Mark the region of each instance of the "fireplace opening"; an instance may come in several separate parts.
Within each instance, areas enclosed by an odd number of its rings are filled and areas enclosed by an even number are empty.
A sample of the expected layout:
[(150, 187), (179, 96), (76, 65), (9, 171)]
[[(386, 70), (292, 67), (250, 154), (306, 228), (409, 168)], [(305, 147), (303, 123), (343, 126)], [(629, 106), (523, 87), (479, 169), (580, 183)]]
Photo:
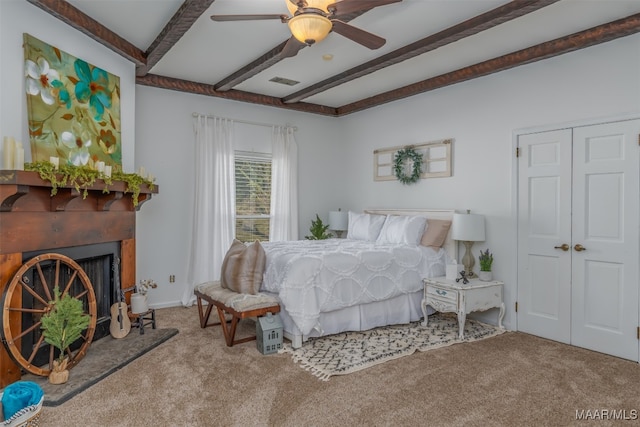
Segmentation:
[[(46, 250), (40, 250), (23, 254), (23, 263), (36, 256), (46, 253), (57, 253), (73, 259), (84, 271), (89, 279), (96, 297), (96, 326), (92, 342), (109, 335), (109, 327), (111, 319), (110, 312), (110, 306), (118, 300), (115, 277), (114, 264), (120, 252), (120, 246), (119, 242), (104, 243)], [(42, 332), (39, 328), (35, 329), (22, 337), (21, 355), (31, 355), (41, 336)], [(37, 294), (43, 295), (43, 283), (39, 273), (33, 268), (27, 271), (25, 279)], [(44, 279), (53, 295), (53, 286), (56, 275), (54, 260), (48, 263), (40, 263)], [(48, 346), (45, 342), (37, 352), (32, 364), (37, 367), (47, 364), (49, 360)], [(42, 315), (35, 313), (23, 313), (22, 318), (23, 331), (37, 323)], [(42, 308), (42, 304), (24, 289), (22, 294), (24, 308)], [(63, 267), (59, 273), (58, 279), (61, 288), (71, 279), (72, 270)], [(78, 293), (83, 289), (71, 289), (72, 296)], [(83, 286), (77, 283), (72, 286)], [(76, 348), (80, 346), (78, 341)]]

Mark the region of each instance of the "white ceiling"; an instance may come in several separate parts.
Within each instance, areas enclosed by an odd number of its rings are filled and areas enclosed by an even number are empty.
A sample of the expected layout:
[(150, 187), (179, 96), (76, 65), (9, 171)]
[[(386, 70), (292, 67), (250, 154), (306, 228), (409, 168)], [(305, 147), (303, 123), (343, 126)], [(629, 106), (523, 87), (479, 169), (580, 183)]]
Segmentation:
[[(386, 68), (304, 99), (306, 103), (337, 107), (486, 60), (622, 18), (640, 13), (640, 0), (562, 0), (537, 11), (406, 61)], [(303, 49), (295, 57), (284, 59), (233, 88), (237, 90), (280, 98), (464, 21), (510, 2), (502, 0), (404, 0), (400, 3), (377, 7), (352, 20), (350, 24), (385, 38), (387, 43), (379, 50), (371, 50), (332, 32), (324, 41)], [(288, 13), (284, 0), (215, 0), (178, 42), (148, 71), (152, 74), (213, 85), (290, 38), (289, 28), (278, 20), (256, 21), (213, 22), (210, 18), (212, 14)], [(67, 0), (74, 6), (141, 50), (145, 52), (182, 4), (184, 0)], [(268, 81), (277, 76), (299, 81), (298, 85), (291, 87)], [(324, 54), (333, 54), (333, 59), (329, 61), (322, 59)]]

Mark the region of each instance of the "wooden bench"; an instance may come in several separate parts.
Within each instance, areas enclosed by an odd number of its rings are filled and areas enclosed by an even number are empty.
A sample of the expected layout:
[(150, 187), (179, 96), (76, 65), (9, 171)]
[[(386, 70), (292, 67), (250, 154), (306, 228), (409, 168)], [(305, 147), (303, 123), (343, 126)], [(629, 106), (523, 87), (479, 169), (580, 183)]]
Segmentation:
[[(263, 316), (269, 313), (277, 314), (281, 309), (277, 298), (261, 293), (254, 295), (238, 293), (222, 287), (219, 281), (212, 281), (198, 285), (194, 291), (196, 295), (201, 328), (221, 324), (227, 347), (257, 339), (255, 335), (237, 340), (234, 338), (238, 321), (246, 318)], [(209, 318), (214, 305), (217, 309), (219, 322), (209, 323)], [(203, 300), (209, 303), (204, 311)], [(227, 314), (231, 317), (230, 326), (226, 318)]]

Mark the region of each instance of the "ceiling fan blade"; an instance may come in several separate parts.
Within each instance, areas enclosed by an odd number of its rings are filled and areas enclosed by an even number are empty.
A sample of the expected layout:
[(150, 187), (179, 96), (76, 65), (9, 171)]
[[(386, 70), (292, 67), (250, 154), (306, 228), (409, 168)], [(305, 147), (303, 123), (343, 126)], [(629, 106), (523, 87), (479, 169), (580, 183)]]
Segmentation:
[(289, 18), (287, 15), (279, 14), (256, 14), (254, 15), (212, 15), (210, 18), (214, 21), (220, 22), (231, 21), (257, 20), (278, 19), (285, 23)]
[(332, 19), (333, 27), (333, 31), (362, 45), (371, 49), (378, 49), (386, 43), (386, 40), (376, 35), (358, 28), (339, 20)]
[(299, 51), (303, 48), (307, 46), (306, 44), (302, 43), (292, 36), (287, 42), (280, 53), (281, 57), (286, 58), (296, 56)]
[(328, 5), (327, 8), (330, 12), (333, 11), (333, 16), (340, 16), (364, 10), (368, 10), (377, 7), (399, 2), (403, 0), (343, 0)]

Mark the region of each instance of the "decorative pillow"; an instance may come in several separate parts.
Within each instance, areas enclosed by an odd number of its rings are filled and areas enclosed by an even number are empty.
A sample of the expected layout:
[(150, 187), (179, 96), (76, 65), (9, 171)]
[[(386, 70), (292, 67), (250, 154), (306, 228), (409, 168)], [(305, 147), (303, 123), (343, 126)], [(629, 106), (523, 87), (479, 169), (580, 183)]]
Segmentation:
[(385, 221), (386, 217), (385, 215), (373, 215), (364, 213), (360, 214), (349, 211), (348, 229), (347, 238), (349, 239), (370, 241), (375, 242)]
[(222, 287), (239, 293), (252, 294), (257, 294), (262, 283), (263, 275), (266, 263), (266, 253), (258, 240), (247, 246), (235, 238), (223, 261), (220, 281)]
[(449, 220), (427, 219), (426, 229), (421, 239), (420, 244), (424, 246), (428, 246), (436, 248), (441, 248), (444, 243), (452, 222)]
[(426, 223), (426, 217), (413, 216), (388, 215), (376, 242), (382, 244), (401, 244), (418, 245), (424, 231)]

